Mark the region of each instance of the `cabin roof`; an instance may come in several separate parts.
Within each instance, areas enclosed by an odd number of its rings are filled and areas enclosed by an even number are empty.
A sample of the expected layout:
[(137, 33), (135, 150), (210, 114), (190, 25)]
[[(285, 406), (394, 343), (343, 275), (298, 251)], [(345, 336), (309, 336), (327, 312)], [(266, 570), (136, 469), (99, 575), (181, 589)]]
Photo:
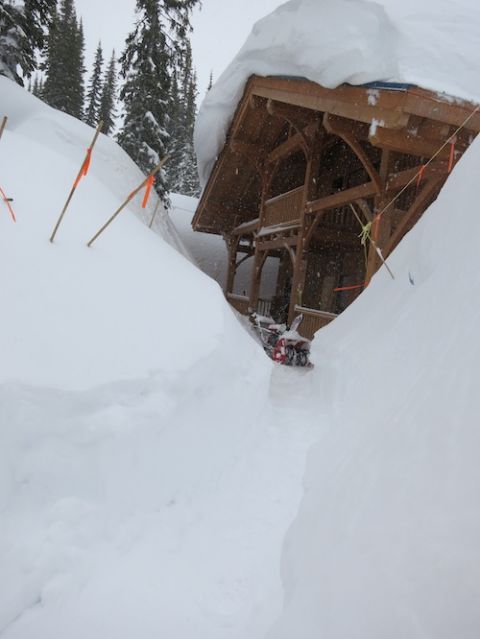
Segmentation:
[(281, 76), (268, 77), (252, 76), (248, 81), (230, 126), (223, 149), (217, 159), (202, 195), (192, 223), (194, 229), (210, 233), (223, 234), (258, 217), (258, 210), (261, 190), (260, 167), (288, 144), (290, 152), (302, 152), (302, 136), (308, 134), (308, 126), (325, 127), (325, 118), (334, 118), (337, 126), (348, 128), (363, 140), (379, 148), (388, 148), (404, 153), (430, 158), (446, 138), (470, 116), (467, 124), (459, 135), (458, 148), (465, 151), (473, 136), (480, 131), (480, 113), (472, 114), (476, 105), (412, 85), (379, 81), (360, 86), (344, 84), (334, 89), (326, 88), (304, 78)]

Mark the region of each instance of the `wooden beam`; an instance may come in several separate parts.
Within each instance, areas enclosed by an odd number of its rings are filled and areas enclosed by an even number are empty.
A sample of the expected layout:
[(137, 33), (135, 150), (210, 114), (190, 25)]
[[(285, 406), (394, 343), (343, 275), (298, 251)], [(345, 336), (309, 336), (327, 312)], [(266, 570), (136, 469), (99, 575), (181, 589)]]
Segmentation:
[(348, 145), (359, 160), (367, 173), (371, 179), (375, 184), (377, 188), (377, 193), (380, 194), (382, 190), (382, 182), (379, 175), (370, 159), (350, 130), (348, 123), (342, 122), (343, 118), (334, 117), (325, 112), (323, 120), (323, 126), (328, 133), (338, 136)]
[(298, 149), (304, 149), (304, 137), (298, 133), (289, 138), (271, 151), (267, 157), (267, 163), (274, 163), (283, 158), (290, 155)]
[(385, 257), (388, 257), (404, 236), (415, 224), (421, 216), (441, 186), (442, 178), (437, 176), (432, 178), (426, 183), (408, 211), (405, 214), (390, 238), (384, 249)]
[(369, 182), (358, 186), (350, 188), (322, 198), (307, 203), (306, 209), (308, 214), (314, 214), (325, 210), (339, 207), (350, 203), (362, 198), (367, 198), (373, 196), (377, 193), (377, 185), (373, 182)]
[(287, 104), (268, 99), (266, 104), (267, 112), (273, 117), (279, 118), (291, 124), (297, 132), (300, 132), (308, 126), (316, 121), (316, 114), (308, 110), (303, 110), (303, 111), (296, 106), (291, 106)]
[[(429, 159), (435, 155), (446, 141), (445, 139), (436, 141), (427, 139), (408, 130), (402, 131), (395, 131), (387, 129), (381, 127), (377, 127), (376, 131), (368, 137), (371, 145), (381, 148), (406, 154)], [(441, 151), (437, 157), (441, 160), (448, 160), (450, 152), (450, 144)], [(457, 146), (457, 150), (462, 152), (466, 149)]]
[(358, 206), (363, 214), (367, 222), (372, 222), (374, 218), (373, 212), (372, 211), (364, 198), (360, 198), (355, 201), (355, 202)]
[[(371, 96), (366, 88), (349, 87), (343, 86), (336, 89), (327, 89), (310, 81), (284, 80), (277, 78), (255, 78), (252, 84), (252, 93), (261, 97), (320, 112), (326, 112), (370, 124), (373, 119), (384, 122), (385, 126), (389, 128), (402, 128), (408, 124), (409, 115), (403, 112), (398, 105), (398, 92), (387, 92), (395, 95), (396, 103), (390, 98), (391, 108), (380, 107), (380, 100), (376, 105), (372, 104)], [(387, 102), (384, 98), (383, 103)]]
[[(429, 119), (446, 123), (453, 126), (458, 127), (464, 123), (467, 117), (475, 111), (477, 105), (472, 102), (453, 100), (447, 96), (442, 96), (417, 87), (412, 88), (408, 91), (404, 105), (404, 109), (409, 113)], [(480, 111), (478, 111), (469, 121), (466, 125), (467, 129), (480, 133)]]
[[(389, 191), (394, 191), (399, 190), (405, 186), (411, 181), (415, 179), (419, 172), (421, 165), (396, 173), (390, 175), (387, 181), (386, 190)], [(425, 169), (422, 178), (427, 179), (434, 176), (447, 176), (448, 168), (447, 163), (443, 161), (437, 160), (428, 165)]]
[(258, 229), (259, 225), (259, 217), (249, 222), (245, 223), (238, 226), (231, 231), (229, 235), (239, 235), (239, 236), (252, 234)]
[(270, 251), (276, 249), (284, 248), (288, 246), (297, 246), (297, 235), (293, 236), (287, 237), (278, 237), (274, 239), (261, 241), (262, 240), (257, 240), (257, 247), (258, 251)]

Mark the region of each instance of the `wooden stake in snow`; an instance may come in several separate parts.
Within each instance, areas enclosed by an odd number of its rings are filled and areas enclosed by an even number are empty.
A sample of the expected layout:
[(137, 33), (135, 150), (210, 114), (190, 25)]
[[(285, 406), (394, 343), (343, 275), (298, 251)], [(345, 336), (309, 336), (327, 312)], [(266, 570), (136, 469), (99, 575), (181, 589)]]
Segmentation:
[(103, 126), (103, 122), (101, 120), (98, 124), (94, 137), (90, 146), (87, 150), (86, 156), (84, 160), (62, 211), (50, 238), (50, 242), (53, 243), (59, 227), (63, 219), (72, 199), (75, 192), (82, 177), (87, 175), (90, 164), (92, 153)]
[(154, 221), (156, 217), (161, 202), (159, 198), (158, 200), (155, 209), (150, 222), (149, 225), (150, 230), (153, 226)]
[(6, 126), (8, 118), (5, 115), (0, 126), (0, 141), (2, 137), (2, 136)]
[(114, 220), (125, 208), (136, 195), (146, 186), (150, 183), (152, 178), (159, 172), (167, 161), (169, 156), (166, 156), (155, 168), (145, 180), (132, 192), (121, 206), (117, 210), (111, 217), (100, 229), (92, 238), (87, 244), (89, 248), (96, 240)]

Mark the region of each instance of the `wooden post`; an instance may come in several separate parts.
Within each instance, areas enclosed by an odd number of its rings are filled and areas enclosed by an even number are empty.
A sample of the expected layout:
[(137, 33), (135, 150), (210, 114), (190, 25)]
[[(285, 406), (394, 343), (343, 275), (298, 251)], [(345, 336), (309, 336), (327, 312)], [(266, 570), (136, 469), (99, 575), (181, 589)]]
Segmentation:
[(3, 134), (6, 127), (7, 121), (9, 119), (5, 115), (0, 126), (0, 141), (1, 139)]
[(228, 269), (226, 282), (225, 289), (225, 294), (233, 293), (234, 287), (235, 278), (237, 267), (237, 251), (241, 236), (234, 236), (229, 238), (227, 242), (229, 259), (228, 264)]
[[(267, 255), (258, 249), (258, 241), (255, 239), (255, 250), (249, 301), (249, 307), (252, 311), (256, 311), (259, 297), (262, 271)], [(262, 173), (262, 189), (259, 213), (259, 224), (258, 229), (261, 230), (265, 223), (265, 205), (276, 166), (264, 165)]]
[(295, 317), (295, 305), (302, 305), (302, 300), (307, 268), (307, 263), (305, 255), (305, 251), (304, 240), (308, 230), (306, 215), (307, 203), (315, 198), (317, 189), (315, 178), (319, 168), (320, 160), (321, 144), (322, 140), (318, 132), (314, 137), (310, 145), (305, 176), (304, 191), (301, 211), (300, 212), (300, 227), (298, 233), (295, 262), (294, 261), (291, 295), (288, 316), (288, 324), (290, 325)]
[[(53, 243), (57, 232), (62, 221), (69, 206), (78, 185), (78, 183), (83, 173), (85, 165), (88, 155), (83, 162), (81, 167), (77, 175), (76, 179), (65, 204), (54, 228), (52, 234), (50, 238), (50, 242)], [(95, 132), (94, 137), (88, 151), (91, 154), (100, 134), (104, 122), (100, 121)]]
[[(383, 249), (390, 236), (391, 226), (389, 211), (386, 211), (384, 215), (374, 221), (371, 230), (371, 240), (368, 255), (365, 281), (367, 285), (382, 263), (377, 251)], [(374, 212), (375, 214), (382, 210), (388, 203), (388, 199), (385, 191), (385, 187), (390, 170), (392, 155), (389, 150), (385, 149), (382, 152), (380, 175), (382, 186), (382, 193), (374, 198)]]
[(141, 189), (145, 187), (147, 183), (150, 178), (155, 176), (162, 168), (168, 159), (167, 155), (155, 168), (147, 177), (127, 198), (124, 202), (111, 217), (100, 229), (91, 239), (87, 244), (88, 247), (90, 247), (114, 220), (125, 208), (130, 202), (138, 193)]

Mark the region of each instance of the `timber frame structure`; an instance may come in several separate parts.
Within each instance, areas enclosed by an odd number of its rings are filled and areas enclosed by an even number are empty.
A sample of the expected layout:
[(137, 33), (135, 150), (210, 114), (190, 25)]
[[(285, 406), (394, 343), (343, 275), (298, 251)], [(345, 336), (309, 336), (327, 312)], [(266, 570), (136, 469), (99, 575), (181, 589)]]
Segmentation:
[[(453, 165), (465, 151), (480, 130), (480, 113), (473, 104), (412, 86), (381, 83), (359, 86), (343, 85), (335, 89), (328, 89), (307, 80), (296, 78), (251, 76), (230, 127), (225, 145), (214, 166), (192, 222), (194, 230), (224, 235), (229, 250), (229, 266), (225, 292), (232, 305), (245, 315), (253, 311), (268, 312), (278, 321), (291, 322), (300, 311), (305, 317), (301, 331), (309, 338), (346, 308), (361, 292), (381, 264), (378, 248), (385, 260), (438, 195)], [(279, 263), (275, 294), (268, 300), (259, 300), (262, 271), (268, 258), (277, 258)], [(251, 260), (251, 286), (248, 294), (240, 295), (234, 289), (236, 270), (245, 260)], [(362, 228), (372, 222), (366, 243), (360, 240)]]

